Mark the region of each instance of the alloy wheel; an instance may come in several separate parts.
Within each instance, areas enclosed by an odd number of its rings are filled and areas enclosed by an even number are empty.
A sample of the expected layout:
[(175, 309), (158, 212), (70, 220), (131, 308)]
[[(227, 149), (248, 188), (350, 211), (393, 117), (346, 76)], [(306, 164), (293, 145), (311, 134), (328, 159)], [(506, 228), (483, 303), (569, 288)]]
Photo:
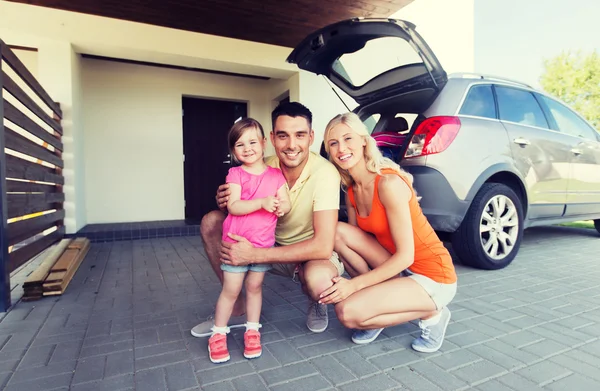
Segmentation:
[(488, 201), (483, 211), (480, 222), (480, 232), (481, 244), (484, 250), (489, 257), (495, 260), (501, 260), (511, 253), (517, 241), (519, 230), (519, 218), (517, 209), (511, 199), (504, 195), (496, 195)]

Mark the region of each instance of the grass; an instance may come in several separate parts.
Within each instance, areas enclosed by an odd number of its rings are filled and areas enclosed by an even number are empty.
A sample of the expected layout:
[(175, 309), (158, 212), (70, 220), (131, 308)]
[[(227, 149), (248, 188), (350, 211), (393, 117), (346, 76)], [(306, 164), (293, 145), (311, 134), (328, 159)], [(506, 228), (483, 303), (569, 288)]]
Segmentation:
[(586, 220), (588, 221), (579, 221), (567, 223), (559, 224), (557, 225), (562, 226), (577, 228), (580, 228), (595, 229), (594, 224), (594, 222), (590, 220)]

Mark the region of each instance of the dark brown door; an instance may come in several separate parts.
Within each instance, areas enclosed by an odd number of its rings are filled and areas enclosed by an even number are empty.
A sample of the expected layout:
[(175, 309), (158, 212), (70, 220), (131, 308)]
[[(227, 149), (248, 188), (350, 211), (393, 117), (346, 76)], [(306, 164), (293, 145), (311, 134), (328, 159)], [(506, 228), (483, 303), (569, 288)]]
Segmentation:
[(199, 222), (203, 215), (212, 210), (216, 209), (215, 196), (217, 187), (224, 182), (228, 170), (231, 166), (227, 142), (227, 133), (236, 120), (247, 116), (247, 107), (246, 103), (183, 97), (182, 101), (183, 113), (184, 173), (185, 213), (186, 219)]

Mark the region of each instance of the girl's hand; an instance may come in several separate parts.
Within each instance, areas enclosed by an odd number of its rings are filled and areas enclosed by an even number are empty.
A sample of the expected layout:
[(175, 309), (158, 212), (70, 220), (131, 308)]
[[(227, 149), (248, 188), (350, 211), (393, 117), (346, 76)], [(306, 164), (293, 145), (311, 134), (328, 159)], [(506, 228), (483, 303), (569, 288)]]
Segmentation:
[(275, 212), (277, 208), (279, 205), (279, 201), (276, 197), (272, 196), (269, 196), (265, 198), (264, 197), (261, 204), (263, 209), (271, 213)]
[(344, 300), (358, 290), (352, 280), (340, 277), (334, 277), (332, 280), (335, 284), (329, 288), (322, 293), (321, 292), (319, 303), (322, 304), (336, 304)]

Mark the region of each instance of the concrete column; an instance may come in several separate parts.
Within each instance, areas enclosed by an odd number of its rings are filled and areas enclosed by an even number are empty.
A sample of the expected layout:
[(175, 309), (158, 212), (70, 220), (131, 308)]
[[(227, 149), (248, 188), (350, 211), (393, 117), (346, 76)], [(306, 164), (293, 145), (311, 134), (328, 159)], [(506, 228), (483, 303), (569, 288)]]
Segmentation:
[(74, 52), (72, 45), (68, 42), (48, 41), (41, 43), (38, 47), (38, 80), (56, 102), (60, 103), (63, 114), (62, 124), (63, 128), (63, 134), (62, 141), (64, 145), (63, 158), (65, 166), (63, 172), (65, 183), (63, 188), (65, 195), (64, 207), (66, 215), (64, 220), (67, 233), (74, 233), (86, 225), (84, 169), (84, 141), (81, 93), (81, 85), (80, 56)]

